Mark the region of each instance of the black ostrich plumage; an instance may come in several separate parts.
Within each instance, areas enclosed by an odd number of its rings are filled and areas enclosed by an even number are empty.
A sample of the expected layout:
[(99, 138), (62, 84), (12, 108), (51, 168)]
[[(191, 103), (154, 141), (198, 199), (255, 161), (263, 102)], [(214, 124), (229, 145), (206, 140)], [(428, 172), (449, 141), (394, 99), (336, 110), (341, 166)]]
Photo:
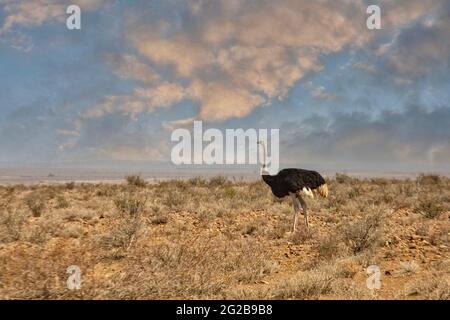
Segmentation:
[(271, 175), (263, 173), (262, 178), (266, 184), (267, 184), (271, 187), (273, 194), (277, 197), (281, 198), (286, 196), (290, 193), (296, 193), (300, 191), (305, 187), (311, 190), (317, 189), (317, 188), (326, 183), (325, 179), (316, 171), (292, 168), (291, 168), (281, 170), (277, 175)]

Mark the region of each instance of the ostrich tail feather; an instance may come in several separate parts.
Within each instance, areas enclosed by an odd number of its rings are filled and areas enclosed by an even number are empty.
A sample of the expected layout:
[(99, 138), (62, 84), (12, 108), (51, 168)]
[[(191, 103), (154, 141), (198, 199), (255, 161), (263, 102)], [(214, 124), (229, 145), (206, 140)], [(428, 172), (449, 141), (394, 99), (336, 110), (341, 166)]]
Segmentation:
[(328, 187), (326, 183), (318, 187), (318, 192), (322, 197), (327, 198), (328, 196)]

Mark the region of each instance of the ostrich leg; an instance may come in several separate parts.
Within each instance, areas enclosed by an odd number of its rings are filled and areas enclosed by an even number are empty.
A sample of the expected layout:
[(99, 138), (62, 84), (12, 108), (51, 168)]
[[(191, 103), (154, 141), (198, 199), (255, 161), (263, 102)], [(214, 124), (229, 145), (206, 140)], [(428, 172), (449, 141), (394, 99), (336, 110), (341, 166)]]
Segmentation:
[(303, 211), (304, 217), (304, 218), (306, 229), (309, 229), (308, 220), (307, 211), (307, 207), (306, 203), (302, 197), (298, 193), (297, 198), (300, 202)]
[(295, 194), (291, 193), (292, 203), (293, 201), (294, 214), (294, 218), (293, 231), (295, 233), (298, 220), (299, 207), (297, 198), (296, 198)]

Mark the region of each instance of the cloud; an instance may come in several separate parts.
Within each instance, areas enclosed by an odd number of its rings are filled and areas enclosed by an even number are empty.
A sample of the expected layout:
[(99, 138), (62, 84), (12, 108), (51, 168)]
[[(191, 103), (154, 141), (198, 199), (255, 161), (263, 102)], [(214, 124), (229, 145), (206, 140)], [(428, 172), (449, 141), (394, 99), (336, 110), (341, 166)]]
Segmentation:
[(327, 91), (325, 87), (321, 86), (314, 88), (311, 93), (313, 97), (322, 100), (331, 101), (335, 99), (337, 97)]
[[(148, 11), (135, 8), (129, 14), (124, 32), (129, 45), (138, 55), (127, 53), (109, 58), (113, 70), (120, 78), (140, 80), (147, 83), (128, 96), (110, 97), (87, 112), (92, 116), (100, 116), (110, 112), (119, 112), (133, 117), (142, 112), (152, 112), (159, 107), (168, 107), (186, 99), (199, 104), (197, 118), (212, 121), (222, 121), (232, 118), (246, 117), (259, 107), (271, 104), (272, 99), (283, 101), (295, 84), (309, 74), (321, 72), (324, 67), (320, 60), (325, 55), (348, 49), (362, 48), (375, 38), (375, 34), (365, 27), (366, 7), (364, 1), (331, 1), (283, 0), (275, 2), (267, 0), (259, 1), (256, 7), (252, 1), (234, 0), (220, 0), (212, 2), (192, 0), (182, 4), (178, 2), (165, 4), (175, 12), (183, 12), (183, 19), (176, 22), (169, 16), (165, 15), (148, 20)], [(414, 0), (403, 5), (381, 0), (387, 26), (396, 30), (420, 19), (438, 4), (437, 0), (418, 1)], [(331, 101), (336, 98), (321, 88), (315, 88), (312, 93), (314, 97)], [(374, 67), (361, 63), (353, 66), (372, 72)], [(387, 49), (389, 56), (396, 57), (392, 53), (397, 42)], [(397, 76), (396, 83), (405, 83), (403, 77)], [(404, 70), (408, 66), (397, 65), (397, 70)]]
[(136, 56), (129, 54), (110, 54), (107, 58), (108, 63), (112, 69), (114, 73), (122, 79), (129, 80), (129, 79), (142, 81), (147, 83), (151, 83), (155, 82), (160, 79), (159, 75), (152, 70), (148, 65), (139, 60)]
[(137, 115), (141, 113), (151, 113), (157, 108), (166, 108), (171, 106), (176, 103), (180, 102), (185, 96), (185, 92), (183, 88), (176, 84), (164, 82), (148, 89), (142, 88), (136, 88), (131, 95), (109, 96), (104, 98), (97, 104), (90, 108), (81, 115), (81, 119), (88, 119), (99, 118), (111, 113), (117, 113), (130, 116), (131, 118), (136, 119)]
[(352, 67), (358, 70), (360, 70), (369, 73), (375, 73), (376, 71), (376, 67), (373, 65), (366, 63), (362, 62), (358, 62), (354, 64), (353, 63)]
[(142, 55), (156, 64), (169, 65), (173, 66), (178, 74), (182, 77), (192, 76), (193, 72), (209, 65), (213, 62), (213, 56), (208, 48), (193, 44), (186, 36), (182, 34), (171, 39), (167, 39), (161, 38), (154, 34), (143, 31), (129, 36), (132, 44)]
[(201, 81), (194, 81), (189, 89), (189, 93), (192, 98), (200, 103), (200, 109), (199, 118), (203, 120), (220, 121), (235, 117), (240, 118), (245, 116), (251, 113), (256, 106), (261, 106), (264, 101), (262, 96), (253, 94), (247, 90), (237, 87), (218, 82), (205, 83)]
[(199, 118), (212, 121), (220, 121), (248, 116), (255, 108), (262, 106), (272, 99), (283, 100), (294, 85), (308, 74), (320, 71), (323, 67), (320, 62), (321, 55), (339, 51), (350, 45), (359, 46), (371, 37), (364, 26), (365, 11), (361, 1), (339, 1), (339, 7), (334, 0), (320, 2), (284, 0), (278, 2), (268, 1), (260, 1), (256, 7), (248, 1), (233, 0), (212, 2), (190, 1), (181, 24), (168, 23), (164, 19), (148, 22), (136, 12), (127, 25), (126, 33), (129, 42), (148, 63), (168, 68), (172, 73), (173, 82), (182, 85), (185, 89), (185, 97), (199, 104)]
[(322, 164), (329, 163), (331, 158), (334, 163), (347, 164), (349, 168), (356, 163), (365, 164), (367, 168), (372, 168), (374, 164), (389, 164), (394, 168), (407, 168), (412, 164), (447, 165), (450, 161), (450, 130), (450, 108), (446, 106), (429, 110), (416, 106), (411, 106), (402, 112), (384, 112), (378, 117), (374, 117), (366, 113), (357, 112), (346, 114), (340, 113), (330, 117), (315, 115), (299, 122), (286, 122), (281, 133), (282, 145), (282, 154), (286, 157), (280, 161), (301, 162), (308, 162)]
[(87, 119), (100, 118), (108, 114), (118, 112), (129, 116), (134, 117), (138, 114), (144, 111), (145, 105), (143, 101), (135, 96), (121, 95), (123, 96), (110, 96), (103, 98), (100, 102), (83, 113), (82, 112), (81, 119)]
[(145, 100), (147, 107), (146, 109), (148, 113), (159, 107), (160, 108), (169, 107), (176, 103), (178, 103), (183, 100), (185, 96), (185, 92), (184, 88), (177, 84), (166, 82), (162, 83), (149, 89), (136, 89), (134, 95)]
[(76, 130), (70, 130), (62, 129), (58, 129), (57, 132), (57, 134), (64, 136), (78, 136), (81, 134)]
[(431, 74), (437, 70), (448, 69), (450, 58), (450, 3), (446, 1), (430, 0), (426, 1), (396, 1), (391, 3), (387, 2), (384, 10), (387, 14), (386, 20), (388, 25), (396, 25), (410, 21), (401, 28), (397, 28), (392, 32), (391, 39), (381, 44), (376, 52), (379, 57), (380, 68), (378, 70), (385, 81), (391, 79), (396, 85), (409, 85), (413, 82)]
[(192, 127), (195, 120), (196, 119), (192, 117), (190, 118), (181, 119), (170, 121), (166, 121), (162, 122), (162, 126), (164, 129), (172, 131), (178, 128), (185, 127)]
[(8, 44), (11, 47), (19, 51), (24, 52), (26, 53), (31, 51), (32, 50), (34, 46), (31, 39), (28, 35), (21, 33), (15, 33), (17, 34), (7, 36), (2, 38), (0, 38), (0, 42)]
[[(67, 16), (66, 11), (67, 7), (74, 2), (70, 0), (35, 0), (31, 1), (27, 0), (0, 0), (0, 4), (5, 14), (4, 22), (0, 29), (0, 36), (9, 31), (15, 26), (26, 27), (35, 27), (40, 26), (46, 22), (51, 21), (64, 21)], [(106, 0), (78, 0), (77, 5), (83, 10), (90, 11), (99, 8)]]
[(397, 75), (407, 79), (412, 79), (429, 74), (437, 68), (448, 68), (450, 60), (450, 20), (448, 18), (437, 21), (431, 25), (420, 23), (411, 27), (400, 34), (396, 43), (392, 45), (386, 53), (387, 59), (389, 66), (395, 70)]
[(141, 161), (156, 160), (160, 160), (163, 156), (159, 148), (154, 146), (146, 145), (133, 145), (128, 144), (124, 145), (115, 145), (105, 146), (95, 151), (95, 156), (99, 158), (125, 161)]
[(146, 121), (139, 121), (119, 113), (109, 113), (97, 118), (85, 118), (79, 123), (78, 134), (75, 133), (59, 145), (60, 149), (60, 159), (72, 161), (105, 161), (109, 160), (130, 161), (139, 161), (168, 160), (167, 156), (169, 148), (170, 135), (166, 136), (160, 125)]
[(394, 1), (386, 0), (380, 0), (379, 3), (382, 15), (382, 24), (389, 29), (396, 28), (407, 25), (420, 19), (434, 10), (438, 10), (439, 8), (446, 1), (440, 0), (398, 0)]

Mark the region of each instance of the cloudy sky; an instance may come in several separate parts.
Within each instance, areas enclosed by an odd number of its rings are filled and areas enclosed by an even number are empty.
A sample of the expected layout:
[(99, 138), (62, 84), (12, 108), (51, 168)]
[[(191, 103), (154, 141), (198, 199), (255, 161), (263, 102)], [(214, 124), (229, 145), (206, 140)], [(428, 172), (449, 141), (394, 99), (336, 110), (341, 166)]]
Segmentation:
[[(44, 163), (50, 164), (77, 163), (97, 165), (103, 163), (162, 163), (170, 161), (172, 128), (191, 127), (193, 120), (203, 120), (206, 127), (225, 128), (280, 128), (280, 160), (283, 164), (304, 167), (356, 170), (450, 170), (450, 0), (316, 0), (160, 0), (156, 1), (138, 0), (0, 0), (0, 162), (21, 164)], [(67, 30), (66, 25), (66, 7), (71, 4), (78, 4), (82, 11), (82, 30)], [(367, 8), (371, 3), (381, 6), (382, 30), (367, 30)]]

